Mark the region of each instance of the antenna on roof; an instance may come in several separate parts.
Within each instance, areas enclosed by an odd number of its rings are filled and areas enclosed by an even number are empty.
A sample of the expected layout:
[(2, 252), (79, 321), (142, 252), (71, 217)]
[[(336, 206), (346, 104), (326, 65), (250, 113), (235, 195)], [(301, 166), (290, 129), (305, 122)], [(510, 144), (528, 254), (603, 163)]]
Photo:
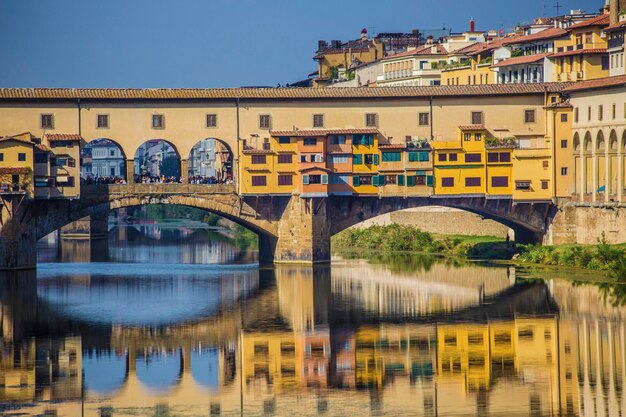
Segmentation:
[(555, 10), (556, 8), (556, 15), (558, 18), (559, 14), (559, 10), (564, 6), (557, 1), (555, 5), (554, 6)]

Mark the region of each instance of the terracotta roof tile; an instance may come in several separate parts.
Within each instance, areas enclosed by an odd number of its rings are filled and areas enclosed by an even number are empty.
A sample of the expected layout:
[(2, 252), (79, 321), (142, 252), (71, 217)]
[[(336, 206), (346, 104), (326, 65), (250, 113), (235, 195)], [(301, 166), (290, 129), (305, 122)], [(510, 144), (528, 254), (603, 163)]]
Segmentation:
[(582, 22), (580, 22), (569, 27), (570, 30), (592, 26), (608, 26), (610, 22), (610, 14), (603, 14), (594, 18), (588, 19)]
[(28, 174), (32, 171), (28, 168), (24, 167), (0, 167), (0, 174)]
[(474, 85), (446, 86), (398, 87), (371, 88), (367, 87), (323, 88), (244, 88), (222, 89), (74, 89), (52, 88), (0, 88), (0, 100), (23, 99), (43, 99), (72, 100), (78, 99), (95, 100), (227, 100), (246, 99), (250, 100), (287, 99), (393, 98), (436, 97), (491, 95), (544, 94), (544, 88), (548, 88), (548, 92), (558, 92), (569, 85), (568, 83), (544, 83), (545, 84)]
[(296, 130), (274, 131), (270, 131), (270, 135), (274, 137), (286, 136), (293, 137), (303, 137), (307, 136), (311, 137), (315, 136), (315, 137), (331, 135), (354, 134), (380, 134), (379, 130), (374, 128), (355, 128), (353, 129), (312, 129)]
[(68, 141), (75, 140), (79, 141), (83, 139), (82, 138), (79, 134), (77, 134), (56, 133), (52, 134), (45, 134), (44, 138), (48, 140), (49, 141)]
[(23, 138), (10, 136), (5, 136), (7, 137), (0, 137), (0, 142), (7, 141), (15, 141), (19, 142), (33, 146), (35, 145), (34, 142), (31, 141)]
[(485, 130), (485, 129), (484, 125), (480, 124), (475, 124), (471, 125), (464, 125), (458, 126), (459, 129), (463, 131), (472, 131)]
[(624, 20), (616, 23), (605, 28), (605, 31), (609, 31), (626, 28), (626, 20)]
[(587, 54), (602, 54), (607, 53), (607, 49), (597, 48), (593, 49), (582, 49), (569, 51), (559, 52), (551, 55), (550, 58), (556, 58), (560, 57), (580, 55)]
[(50, 148), (43, 144), (38, 144), (34, 146), (36, 147), (35, 148), (40, 151), (45, 152), (50, 152), (51, 150)]
[(500, 67), (514, 65), (527, 64), (542, 61), (551, 54), (545, 53), (543, 54), (539, 54), (523, 56), (510, 58), (503, 60), (491, 66), (493, 67)]
[[(435, 44), (433, 45), (425, 45), (412, 50), (402, 52), (392, 55), (386, 57), (382, 60), (389, 60), (398, 58), (411, 56), (418, 55), (446, 55), (449, 53), (444, 46), (440, 44)], [(432, 52), (432, 48), (434, 45), (436, 48), (436, 52)]]
[(528, 35), (512, 37), (512, 38), (503, 42), (503, 45), (509, 45), (525, 43), (549, 39), (558, 38), (567, 34), (567, 30), (560, 28), (550, 28), (539, 32)]
[(626, 86), (626, 75), (622, 75), (618, 76), (608, 77), (597, 79), (577, 82), (568, 87), (563, 91), (568, 93), (580, 91), (600, 88), (621, 87)]

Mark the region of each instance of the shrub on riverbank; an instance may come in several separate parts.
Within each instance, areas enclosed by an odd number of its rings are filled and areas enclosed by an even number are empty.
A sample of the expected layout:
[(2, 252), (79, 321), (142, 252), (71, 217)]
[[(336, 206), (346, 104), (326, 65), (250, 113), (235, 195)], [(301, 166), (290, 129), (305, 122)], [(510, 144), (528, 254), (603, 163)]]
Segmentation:
[(488, 259), (510, 259), (515, 253), (515, 245), (508, 245), (503, 240), (492, 237), (448, 236), (435, 237), (434, 235), (410, 226), (393, 224), (384, 226), (375, 225), (364, 229), (348, 229), (339, 233), (332, 238), (332, 243), (335, 248), (376, 250), (387, 252), (413, 252), (432, 253)]
[(536, 264), (576, 267), (595, 270), (607, 270), (615, 272), (621, 270), (620, 266), (621, 264), (626, 274), (626, 254), (624, 250), (609, 244), (603, 235), (596, 246), (585, 247), (577, 245), (569, 246), (553, 246), (527, 245), (523, 246), (519, 257), (519, 261)]

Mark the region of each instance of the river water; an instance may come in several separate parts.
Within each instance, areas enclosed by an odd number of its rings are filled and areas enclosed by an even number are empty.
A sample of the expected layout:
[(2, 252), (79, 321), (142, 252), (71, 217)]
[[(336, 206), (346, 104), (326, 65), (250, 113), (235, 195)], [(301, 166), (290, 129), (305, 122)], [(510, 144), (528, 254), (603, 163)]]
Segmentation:
[(625, 308), (622, 288), (577, 282), (602, 278), (594, 275), (575, 276), (570, 273), (532, 273), (511, 267), (430, 258), (419, 255), (359, 257), (337, 255), (330, 266), (258, 268), (255, 252), (240, 248), (232, 240), (195, 222), (120, 226), (110, 231), (108, 241), (52, 239), (40, 243), (38, 272), (19, 272), (2, 276), (1, 299), (0, 415), (41, 416), (362, 416), (446, 416), (450, 415), (509, 416), (620, 416), (625, 408), (626, 360)]

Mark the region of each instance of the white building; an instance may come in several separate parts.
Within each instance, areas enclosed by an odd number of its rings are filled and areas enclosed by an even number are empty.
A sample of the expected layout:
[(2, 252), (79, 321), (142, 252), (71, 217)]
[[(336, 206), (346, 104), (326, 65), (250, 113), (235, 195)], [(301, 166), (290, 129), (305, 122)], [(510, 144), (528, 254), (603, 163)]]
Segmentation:
[(216, 150), (216, 141), (213, 139), (204, 139), (194, 146), (191, 151), (188, 160), (189, 176), (217, 177)]

